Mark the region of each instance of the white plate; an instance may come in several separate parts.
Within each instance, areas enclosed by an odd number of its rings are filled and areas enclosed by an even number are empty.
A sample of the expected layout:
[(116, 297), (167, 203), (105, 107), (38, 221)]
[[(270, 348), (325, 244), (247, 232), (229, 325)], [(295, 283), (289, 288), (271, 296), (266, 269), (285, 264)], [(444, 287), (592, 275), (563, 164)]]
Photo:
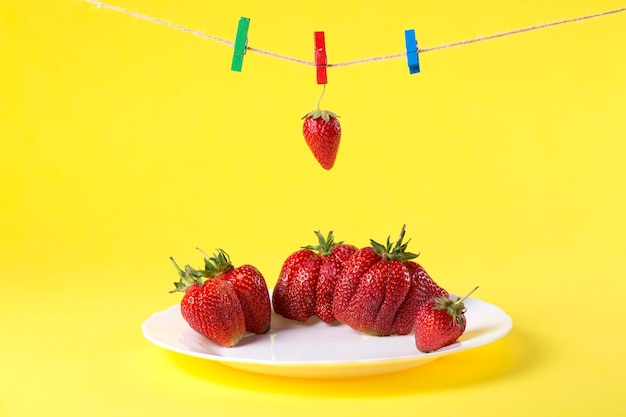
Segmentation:
[(467, 329), (456, 343), (432, 353), (421, 353), (415, 346), (413, 334), (401, 336), (376, 337), (365, 335), (339, 323), (327, 324), (316, 318), (311, 318), (305, 323), (297, 322), (272, 313), (271, 331), (263, 335), (247, 334), (237, 346), (230, 348), (219, 346), (190, 328), (182, 316), (178, 304), (152, 315), (142, 325), (144, 336), (153, 343), (166, 349), (183, 354), (215, 361), (235, 368), (258, 373), (297, 377), (320, 377), (333, 378), (379, 374), (402, 370), (422, 365), (445, 355), (478, 347), (495, 341), (507, 334), (512, 328), (512, 319), (500, 308), (475, 298), (469, 298), (464, 301), (466, 308)]

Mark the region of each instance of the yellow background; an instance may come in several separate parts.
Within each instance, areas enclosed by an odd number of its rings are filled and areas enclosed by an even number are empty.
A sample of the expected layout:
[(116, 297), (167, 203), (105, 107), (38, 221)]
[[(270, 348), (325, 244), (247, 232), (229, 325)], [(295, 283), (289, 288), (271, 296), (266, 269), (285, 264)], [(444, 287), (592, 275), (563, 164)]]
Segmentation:
[[(313, 109), (320, 91), (313, 68), (248, 52), (241, 73), (230, 71), (232, 47), (76, 0), (48, 1), (0, 1), (0, 321), (0, 416), (123, 416), (226, 415), (317, 416), (376, 415), (553, 416), (626, 415), (622, 297), (626, 290), (626, 211), (624, 154), (626, 150), (626, 12), (492, 40), (421, 54), (422, 73), (410, 76), (404, 58), (328, 69), (329, 83), (321, 106), (340, 113), (344, 136), (335, 168), (327, 172), (316, 163), (301, 137), (301, 116)], [(382, 376), (343, 380), (297, 380), (251, 374), (161, 350), (144, 339), (139, 326), (149, 315), (178, 302), (180, 295), (167, 294), (177, 276), (167, 257), (199, 265), (196, 245), (208, 251), (223, 247), (237, 264), (255, 264), (273, 287), (284, 257), (301, 246), (315, 242), (314, 230), (334, 230), (338, 238), (364, 247), (370, 238), (396, 237), (403, 223), (422, 264), (441, 285), (458, 294), (480, 285), (477, 297), (502, 307), (514, 320), (512, 333), (492, 345), (444, 358), (412, 370)], [(404, 52), (404, 29), (414, 28), (421, 48), (624, 7), (623, 1), (462, 1), (334, 2), (255, 1), (115, 0), (114, 4), (232, 41), (240, 15), (251, 18), (249, 46), (312, 61), (313, 31), (324, 30), (330, 63)]]

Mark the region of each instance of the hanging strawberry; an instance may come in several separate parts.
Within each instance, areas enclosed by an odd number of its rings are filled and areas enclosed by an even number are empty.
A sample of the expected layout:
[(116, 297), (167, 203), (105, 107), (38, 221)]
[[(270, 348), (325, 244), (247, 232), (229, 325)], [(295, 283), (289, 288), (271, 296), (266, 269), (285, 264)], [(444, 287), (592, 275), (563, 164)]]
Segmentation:
[(337, 156), (341, 137), (341, 125), (336, 114), (328, 110), (324, 110), (320, 109), (320, 102), (325, 90), (325, 85), (324, 83), (322, 92), (318, 100), (316, 109), (304, 115), (303, 134), (306, 142), (316, 159), (324, 169), (329, 170), (333, 167)]

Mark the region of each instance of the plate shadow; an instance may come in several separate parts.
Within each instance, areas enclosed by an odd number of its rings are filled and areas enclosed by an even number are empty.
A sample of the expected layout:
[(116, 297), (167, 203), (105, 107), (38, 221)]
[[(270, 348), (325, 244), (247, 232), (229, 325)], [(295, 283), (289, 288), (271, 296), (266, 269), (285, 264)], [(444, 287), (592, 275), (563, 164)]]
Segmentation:
[(543, 360), (542, 351), (536, 340), (522, 329), (514, 327), (509, 334), (493, 343), (466, 351), (444, 356), (432, 362), (407, 370), (373, 376), (342, 378), (293, 378), (253, 373), (229, 367), (220, 363), (171, 352), (167, 355), (185, 372), (208, 383), (217, 384), (239, 390), (246, 390), (271, 394), (329, 398), (390, 397), (405, 396), (434, 391), (449, 390), (502, 378), (510, 378), (535, 366)]

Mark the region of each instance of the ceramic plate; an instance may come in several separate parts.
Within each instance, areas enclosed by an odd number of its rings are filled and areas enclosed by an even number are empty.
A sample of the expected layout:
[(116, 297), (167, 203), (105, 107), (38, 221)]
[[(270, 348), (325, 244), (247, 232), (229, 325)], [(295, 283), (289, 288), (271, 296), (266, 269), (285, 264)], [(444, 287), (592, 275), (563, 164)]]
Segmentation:
[(236, 347), (228, 348), (219, 346), (190, 328), (182, 317), (178, 304), (152, 315), (142, 325), (143, 334), (151, 342), (163, 348), (186, 355), (212, 360), (239, 369), (258, 373), (297, 377), (323, 377), (330, 378), (369, 375), (392, 372), (419, 366), (446, 355), (478, 347), (495, 341), (507, 334), (512, 327), (512, 319), (500, 308), (475, 298), (469, 298), (464, 301), (467, 311), (466, 315), (467, 323), (466, 331), (456, 343), (432, 353), (421, 353), (415, 346), (413, 334), (401, 336), (378, 337), (368, 336), (339, 323), (327, 324), (314, 317), (303, 323), (287, 319), (273, 313), (271, 330), (264, 335), (247, 334)]

